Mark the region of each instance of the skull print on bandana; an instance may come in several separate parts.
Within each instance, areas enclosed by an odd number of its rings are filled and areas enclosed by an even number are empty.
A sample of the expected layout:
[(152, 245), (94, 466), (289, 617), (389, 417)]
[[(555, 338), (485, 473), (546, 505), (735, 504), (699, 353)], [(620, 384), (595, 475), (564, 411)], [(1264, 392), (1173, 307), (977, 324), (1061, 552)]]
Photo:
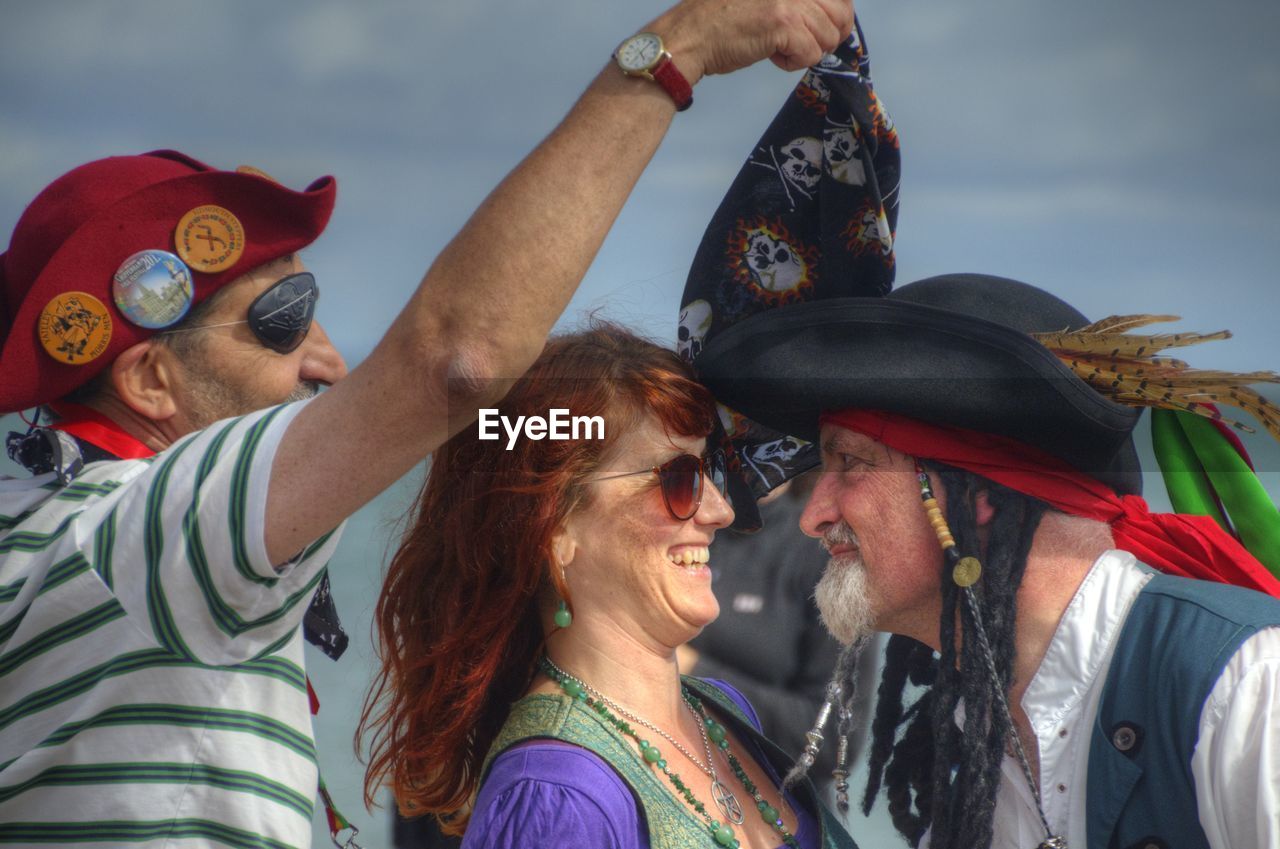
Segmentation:
[(852, 127), (829, 124), (823, 131), (823, 153), (825, 163), (833, 178), (839, 182), (852, 186), (862, 186), (866, 180), (866, 172), (862, 162), (858, 155), (858, 142)]
[(697, 300), (687, 305), (681, 310), (678, 331), (677, 351), (684, 360), (691, 361), (701, 352), (702, 342), (710, 329), (712, 320), (712, 312), (710, 304), (704, 300)]
[[(849, 40), (809, 69), (757, 143), (710, 222), (694, 258), (681, 304), (678, 351), (693, 364), (710, 339), (744, 318), (785, 303), (843, 296), (882, 296), (891, 289), (895, 272), (893, 242), (897, 219), (900, 158), (895, 126), (872, 89), (869, 60), (859, 26)], [(733, 411), (722, 410), (722, 417), (741, 469), (757, 496), (818, 463), (818, 452), (813, 444), (767, 429)]]
[(794, 139), (778, 149), (779, 164), (778, 169), (782, 176), (794, 187), (809, 197), (817, 187), (822, 174), (823, 154), (822, 144), (816, 138), (805, 136)]
[(751, 446), (744, 457), (746, 463), (770, 490), (787, 479), (787, 469), (797, 455), (812, 444), (804, 440), (788, 436), (768, 442)]

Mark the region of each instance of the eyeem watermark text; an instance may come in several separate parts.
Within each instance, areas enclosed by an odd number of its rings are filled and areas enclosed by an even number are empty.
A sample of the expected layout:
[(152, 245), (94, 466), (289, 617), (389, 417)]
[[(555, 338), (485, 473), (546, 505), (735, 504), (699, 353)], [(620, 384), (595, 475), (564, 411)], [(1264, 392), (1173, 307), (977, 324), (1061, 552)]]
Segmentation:
[(571, 416), (569, 409), (559, 408), (550, 409), (546, 418), (539, 416), (517, 416), (514, 421), (500, 414), (497, 409), (485, 408), (479, 410), (478, 433), (480, 440), (497, 440), (502, 437), (498, 427), (507, 434), (506, 450), (511, 450), (522, 433), (527, 439), (538, 440), (546, 438), (553, 440), (604, 439), (604, 421), (602, 416)]

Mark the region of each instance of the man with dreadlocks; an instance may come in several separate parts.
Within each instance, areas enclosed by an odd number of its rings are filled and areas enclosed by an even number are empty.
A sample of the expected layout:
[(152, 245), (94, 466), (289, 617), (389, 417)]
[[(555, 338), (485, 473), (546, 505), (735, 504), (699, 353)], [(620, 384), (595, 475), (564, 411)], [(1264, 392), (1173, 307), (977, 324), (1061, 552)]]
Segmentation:
[[(1226, 334), (1143, 336), (1129, 332), (1169, 316), (1121, 316), (1093, 323), (1057, 297), (1024, 283), (982, 275), (953, 275), (920, 281), (891, 292), (898, 173), (897, 134), (872, 90), (861, 43), (856, 64), (816, 67), (778, 114), (716, 213), (698, 250), (682, 303), (682, 330), (697, 338), (686, 353), (719, 400), (746, 479), (759, 493), (820, 462), (824, 471), (800, 522), (832, 555), (816, 595), (825, 623), (847, 645), (797, 773), (812, 765), (830, 709), (839, 707), (842, 751), (858, 651), (871, 631), (891, 632), (873, 727), (865, 811), (883, 791), (896, 827), (914, 845), (936, 849), (1186, 847), (1228, 849), (1280, 848), (1280, 600), (1280, 518), (1211, 401), (1243, 408), (1280, 439), (1280, 413), (1246, 385), (1280, 379), (1269, 371), (1244, 375), (1194, 371), (1158, 352)], [(1155, 407), (1157, 446), (1178, 514), (1151, 514), (1140, 496), (1142, 477), (1131, 437), (1142, 407)], [(823, 139), (823, 153), (802, 193), (783, 166), (804, 139)], [(762, 271), (782, 253), (789, 261), (786, 291)], [(841, 756), (835, 775), (846, 806), (848, 767)]]
[[(1051, 294), (1013, 280), (955, 274), (912, 283), (881, 299), (832, 299), (783, 307), (740, 322), (707, 343), (697, 364), (723, 403), (772, 428), (817, 440), (824, 472), (801, 519), (802, 529), (823, 541), (832, 557), (817, 595), (824, 619), (839, 639), (851, 643), (873, 629), (891, 632), (874, 725), (865, 809), (884, 788), (896, 827), (916, 846), (928, 832), (930, 847), (1257, 847), (1280, 846), (1280, 580), (1209, 516), (1150, 513), (1139, 495), (1141, 477), (1130, 435), (1141, 405), (1183, 410), (1172, 420), (1208, 476), (1239, 490), (1242, 461), (1211, 422), (1188, 415), (1206, 394), (1245, 408), (1280, 437), (1278, 411), (1228, 375), (1200, 372), (1146, 354), (1198, 339), (1123, 334), (1151, 317), (1119, 317), (1094, 324)], [(1237, 527), (1265, 554), (1277, 538), (1275, 508), (1226, 491)], [(1103, 358), (1121, 375), (1146, 373), (1149, 381), (1094, 376)], [(908, 681), (924, 692), (907, 708)], [(1256, 372), (1243, 381), (1280, 378)]]

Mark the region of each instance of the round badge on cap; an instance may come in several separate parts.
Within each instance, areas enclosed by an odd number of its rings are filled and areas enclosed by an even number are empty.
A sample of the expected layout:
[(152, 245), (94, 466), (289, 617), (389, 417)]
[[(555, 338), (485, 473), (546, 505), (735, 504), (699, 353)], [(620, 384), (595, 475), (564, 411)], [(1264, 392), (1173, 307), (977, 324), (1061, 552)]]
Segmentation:
[(138, 252), (130, 256), (120, 265), (113, 278), (113, 299), (124, 317), (134, 324), (149, 329), (158, 329), (171, 326), (183, 318), (190, 308), (193, 298), (193, 283), (190, 271), (178, 256), (166, 251), (152, 249)]
[(38, 334), (44, 350), (55, 360), (69, 365), (82, 365), (96, 359), (106, 350), (111, 338), (113, 326), (107, 307), (93, 295), (78, 291), (71, 291), (58, 294), (46, 304), (38, 319)]
[(175, 230), (175, 242), (178, 255), (194, 270), (206, 273), (217, 273), (232, 267), (240, 258), (244, 250), (244, 230), (238, 218), (227, 209), (216, 205), (204, 205), (192, 209), (181, 218)]

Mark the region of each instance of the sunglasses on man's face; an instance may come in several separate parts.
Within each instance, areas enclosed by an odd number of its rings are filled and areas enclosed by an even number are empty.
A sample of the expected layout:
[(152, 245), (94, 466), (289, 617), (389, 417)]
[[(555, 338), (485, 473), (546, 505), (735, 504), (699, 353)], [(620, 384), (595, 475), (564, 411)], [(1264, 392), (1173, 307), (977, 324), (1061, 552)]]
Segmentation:
[(639, 475), (654, 474), (658, 476), (665, 506), (671, 516), (678, 521), (688, 520), (696, 514), (700, 506), (704, 489), (704, 481), (710, 480), (722, 497), (726, 497), (727, 462), (723, 451), (718, 449), (711, 452), (704, 458), (689, 454), (682, 454), (662, 464), (645, 469), (592, 479), (600, 481)]
[(266, 347), (279, 353), (286, 354), (298, 348), (305, 339), (313, 322), (315, 307), (319, 294), (314, 276), (306, 271), (283, 278), (259, 295), (249, 306), (247, 319), (222, 323), (190, 326), (161, 331), (163, 333), (178, 333), (247, 323), (256, 338)]

